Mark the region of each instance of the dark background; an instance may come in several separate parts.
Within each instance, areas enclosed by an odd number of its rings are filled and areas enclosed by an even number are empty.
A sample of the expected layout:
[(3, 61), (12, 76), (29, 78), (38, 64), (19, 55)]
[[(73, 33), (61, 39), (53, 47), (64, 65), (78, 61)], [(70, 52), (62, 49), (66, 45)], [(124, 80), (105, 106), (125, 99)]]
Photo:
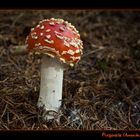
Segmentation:
[(76, 8), (81, 9), (85, 8), (87, 9), (91, 8), (98, 9), (132, 9), (136, 8), (139, 9), (140, 7), (139, 1), (137, 0), (103, 0), (80, 0), (82, 1), (76, 0), (78, 1), (72, 0), (71, 1), (59, 0), (60, 1), (56, 0), (51, 1), (49, 0), (35, 0), (37, 1), (32, 0), (28, 1), (29, 0), (19, 0), (21, 1), (15, 0), (2, 0), (1, 3), (0, 8), (3, 9), (11, 8), (18, 9), (47, 9), (45, 8), (50, 9), (69, 9)]

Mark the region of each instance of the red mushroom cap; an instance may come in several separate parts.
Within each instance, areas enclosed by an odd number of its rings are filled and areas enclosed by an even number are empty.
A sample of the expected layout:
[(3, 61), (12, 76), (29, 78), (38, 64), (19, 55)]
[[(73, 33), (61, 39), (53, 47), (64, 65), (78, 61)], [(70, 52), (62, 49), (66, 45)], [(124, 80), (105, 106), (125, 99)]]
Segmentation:
[(83, 44), (80, 38), (80, 36), (78, 32), (75, 27), (66, 21), (65, 21), (62, 19), (58, 19), (50, 18), (52, 19), (47, 19), (40, 21), (40, 23), (34, 28), (32, 28), (30, 33), (26, 40), (27, 45), (28, 45), (27, 49), (30, 51), (35, 53), (36, 54), (46, 54), (52, 57), (58, 57), (60, 61), (68, 64), (72, 66), (80, 60), (82, 52), (83, 46)]

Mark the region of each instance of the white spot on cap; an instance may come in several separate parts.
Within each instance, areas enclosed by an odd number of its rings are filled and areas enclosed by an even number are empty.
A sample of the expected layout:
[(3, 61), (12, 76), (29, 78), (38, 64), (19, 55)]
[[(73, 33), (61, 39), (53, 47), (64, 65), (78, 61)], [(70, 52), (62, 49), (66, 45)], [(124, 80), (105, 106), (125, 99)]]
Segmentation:
[(45, 36), (46, 40), (45, 38), (44, 41), (50, 44), (54, 44), (54, 42), (55, 41), (51, 40), (50, 41), (51, 35), (47, 35)]
[(76, 53), (72, 50), (68, 50), (67, 53), (67, 54), (74, 55)]
[(78, 48), (78, 44), (73, 40), (70, 42), (70, 46), (71, 45), (76, 48)]
[(55, 19), (55, 20), (57, 24), (61, 24), (65, 21), (63, 19), (57, 18), (59, 19)]
[(32, 32), (31, 35), (32, 39), (38, 39), (37, 33), (36, 32)]
[(66, 47), (70, 47), (70, 44), (65, 40), (64, 39), (64, 44)]
[(36, 43), (35, 46), (36, 47), (40, 46), (42, 44), (40, 43)]
[(63, 36), (57, 35), (56, 36), (56, 37), (62, 40), (63, 38)]
[(67, 63), (66, 62), (64, 58), (60, 58), (60, 59), (63, 63)]
[(58, 29), (60, 29), (60, 31), (65, 31), (65, 28), (66, 27), (62, 26)]
[(44, 29), (46, 27), (43, 25), (39, 27), (41, 28), (39, 29)]
[(46, 52), (45, 54), (53, 58), (56, 57), (54, 55)]
[(49, 22), (50, 25), (54, 26), (56, 24), (53, 22)]
[(62, 33), (55, 31), (54, 30), (55, 34), (63, 36), (62, 35)]
[(40, 28), (40, 25), (39, 24), (35, 27)]
[(83, 46), (83, 42), (79, 39), (75, 39), (78, 45)]
[(79, 36), (80, 38), (80, 36), (79, 32), (76, 32), (75, 30), (71, 32), (74, 32), (72, 33)]
[(71, 39), (70, 38), (65, 36), (64, 39), (65, 40), (69, 42)]
[(75, 58), (74, 56), (73, 56), (70, 57), (74, 62)]
[(57, 38), (58, 38), (62, 40), (63, 38), (62, 33), (60, 33), (56, 31), (54, 31)]
[(65, 24), (69, 24), (68, 21), (64, 21)]
[(64, 20), (59, 18), (58, 17), (58, 21), (63, 22), (64, 22)]
[(50, 21), (48, 19), (44, 19), (44, 20), (41, 21), (43, 22)]
[(48, 46), (41, 46), (38, 48), (43, 49), (49, 51), (56, 51), (55, 48), (52, 48)]
[(81, 44), (80, 49), (83, 49), (83, 46)]
[(80, 53), (80, 50), (78, 49), (74, 52), (76, 53)]
[(63, 51), (61, 54), (63, 55), (67, 53), (67, 51)]
[(51, 20), (56, 20), (53, 18), (51, 18)]
[(43, 20), (38, 23), (41, 24), (42, 24)]
[(80, 60), (80, 56), (76, 57), (72, 56), (70, 58), (74, 61), (78, 59), (79, 60)]
[(44, 41), (50, 44), (54, 44), (54, 41), (52, 40), (44, 39)]
[(40, 36), (43, 36), (43, 33), (40, 33)]
[(46, 32), (50, 32), (51, 30), (52, 29), (47, 29)]
[(49, 21), (49, 19), (43, 19), (43, 20), (38, 23), (40, 24), (44, 22)]
[(46, 35), (46, 38), (49, 39), (51, 38), (51, 35)]
[(35, 28), (31, 28), (31, 31), (35, 30), (33, 29)]

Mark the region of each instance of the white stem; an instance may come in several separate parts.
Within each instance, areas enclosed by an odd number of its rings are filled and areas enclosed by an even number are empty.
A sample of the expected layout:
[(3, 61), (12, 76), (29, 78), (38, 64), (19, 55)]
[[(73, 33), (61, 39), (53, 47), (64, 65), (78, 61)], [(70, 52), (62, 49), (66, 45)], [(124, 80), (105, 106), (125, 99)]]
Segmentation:
[[(54, 111), (56, 111), (56, 113), (61, 105), (62, 95), (63, 75), (63, 67), (61, 63), (56, 60), (56, 59), (45, 56), (44, 55), (42, 59), (41, 70), (41, 78), (40, 93), (38, 103), (38, 107), (45, 107), (43, 108), (47, 111), (51, 110)], [(49, 120), (52, 117), (48, 117)]]

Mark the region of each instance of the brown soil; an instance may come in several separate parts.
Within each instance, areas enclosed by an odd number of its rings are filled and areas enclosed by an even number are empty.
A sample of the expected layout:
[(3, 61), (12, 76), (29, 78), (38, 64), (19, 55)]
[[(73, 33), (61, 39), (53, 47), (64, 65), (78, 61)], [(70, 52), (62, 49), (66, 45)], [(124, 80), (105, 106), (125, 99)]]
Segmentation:
[[(16, 11), (0, 11), (0, 130), (19, 129), (29, 130), (66, 129), (98, 130), (105, 129), (117, 130), (140, 129), (140, 12), (128, 11), (110, 11), (78, 10), (63, 10), (29, 11), (28, 10), (20, 11), (14, 10)], [(16, 55), (10, 52), (12, 47), (19, 45), (24, 45), (26, 36), (30, 33), (30, 28), (35, 26), (39, 21), (45, 18), (52, 18), (50, 17), (58, 18), (62, 18), (72, 23), (79, 31), (84, 44), (84, 53), (81, 60), (78, 65), (65, 71), (64, 75), (63, 98), (63, 103), (61, 108), (61, 112), (57, 114), (55, 119), (51, 121), (44, 121), (41, 116), (42, 112), (37, 107), (37, 102), (39, 94), (40, 82), (40, 57), (27, 54)]]

